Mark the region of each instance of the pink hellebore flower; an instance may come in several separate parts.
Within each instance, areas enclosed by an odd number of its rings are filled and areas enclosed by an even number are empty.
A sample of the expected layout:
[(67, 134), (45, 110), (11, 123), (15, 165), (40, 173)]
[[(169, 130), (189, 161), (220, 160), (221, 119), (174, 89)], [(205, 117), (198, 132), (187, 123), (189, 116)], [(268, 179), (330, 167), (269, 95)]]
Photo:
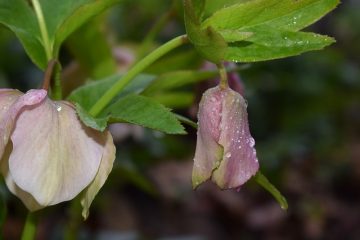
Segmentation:
[(198, 115), (198, 123), (197, 142), (192, 177), (193, 187), (195, 188), (206, 180), (210, 179), (218, 185), (221, 189), (238, 188), (251, 178), (258, 170), (259, 166), (254, 146), (255, 142), (250, 134), (248, 122), (247, 109), (247, 105), (243, 97), (238, 93), (227, 87), (223, 88), (218, 86), (210, 89), (205, 92), (200, 103)]
[(11, 192), (20, 198), (30, 211), (34, 211), (44, 207), (72, 199), (85, 189), (82, 199), (83, 215), (86, 219), (88, 213), (88, 209), (94, 197), (104, 183), (111, 170), (115, 156), (115, 149), (112, 138), (108, 131), (100, 132), (85, 126), (78, 118), (74, 107), (71, 103), (64, 101), (53, 101), (48, 98), (46, 90), (31, 90), (24, 94), (16, 90), (10, 89), (0, 89), (0, 141), (1, 171), (5, 178), (6, 183)]

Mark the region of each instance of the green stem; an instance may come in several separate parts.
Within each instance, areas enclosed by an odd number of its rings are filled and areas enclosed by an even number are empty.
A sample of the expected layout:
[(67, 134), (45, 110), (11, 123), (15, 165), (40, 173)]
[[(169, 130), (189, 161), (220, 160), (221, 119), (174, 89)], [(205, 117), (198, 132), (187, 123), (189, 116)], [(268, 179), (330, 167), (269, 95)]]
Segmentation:
[(254, 176), (254, 180), (269, 192), (277, 201), (280, 205), (280, 206), (283, 210), (287, 210), (288, 208), (288, 204), (286, 199), (269, 181), (261, 172), (262, 171), (258, 171), (256, 175)]
[(171, 40), (158, 48), (144, 58), (136, 64), (120, 79), (95, 103), (89, 112), (93, 116), (97, 116), (111, 101), (119, 92), (123, 90), (126, 85), (131, 82), (136, 75), (140, 73), (144, 70), (154, 62), (167, 53), (176, 48), (188, 42), (186, 35), (182, 35)]
[(36, 225), (35, 218), (33, 214), (29, 212), (27, 216), (26, 220), (22, 234), (21, 240), (31, 240), (35, 239), (36, 235)]
[(219, 70), (220, 78), (220, 84), (219, 84), (222, 89), (228, 88), (228, 82), (227, 71), (223, 63), (219, 63), (221, 64), (217, 64), (218, 70)]
[(57, 100), (61, 100), (62, 98), (62, 94), (61, 77), (61, 71), (62, 67), (60, 63), (58, 61), (55, 67), (53, 76), (52, 93), (52, 99)]
[(47, 61), (50, 61), (52, 58), (52, 48), (50, 42), (44, 17), (41, 7), (41, 6), (38, 0), (32, 0), (37, 19), (40, 29), (42, 39), (45, 50)]
[(198, 127), (197, 123), (188, 118), (178, 114), (174, 113), (174, 114), (177, 119), (185, 124), (186, 124), (194, 128), (195, 129), (199, 128)]

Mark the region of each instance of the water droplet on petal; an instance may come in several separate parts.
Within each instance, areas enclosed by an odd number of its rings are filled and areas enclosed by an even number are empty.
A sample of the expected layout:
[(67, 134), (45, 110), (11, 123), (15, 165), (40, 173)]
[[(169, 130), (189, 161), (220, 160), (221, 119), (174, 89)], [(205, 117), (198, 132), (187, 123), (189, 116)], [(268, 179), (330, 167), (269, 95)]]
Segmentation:
[(255, 142), (254, 138), (250, 138), (249, 141), (249, 143), (250, 147), (254, 147), (255, 146)]
[(229, 151), (225, 156), (226, 158), (230, 158), (231, 157), (231, 153)]
[(56, 109), (59, 113), (62, 109), (62, 107), (61, 106), (57, 106)]

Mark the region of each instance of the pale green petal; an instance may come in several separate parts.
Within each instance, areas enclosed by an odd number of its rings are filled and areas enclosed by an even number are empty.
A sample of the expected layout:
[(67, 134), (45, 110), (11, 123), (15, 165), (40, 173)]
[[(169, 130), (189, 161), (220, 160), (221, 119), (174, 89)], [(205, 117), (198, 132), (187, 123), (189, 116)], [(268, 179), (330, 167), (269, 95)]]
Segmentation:
[(81, 200), (81, 204), (83, 208), (82, 213), (83, 218), (86, 219), (89, 214), (89, 210), (90, 206), (96, 195), (104, 184), (110, 173), (112, 169), (115, 158), (116, 147), (115, 148), (111, 134), (106, 130), (107, 139), (99, 169), (95, 178), (91, 184), (86, 188), (84, 192)]

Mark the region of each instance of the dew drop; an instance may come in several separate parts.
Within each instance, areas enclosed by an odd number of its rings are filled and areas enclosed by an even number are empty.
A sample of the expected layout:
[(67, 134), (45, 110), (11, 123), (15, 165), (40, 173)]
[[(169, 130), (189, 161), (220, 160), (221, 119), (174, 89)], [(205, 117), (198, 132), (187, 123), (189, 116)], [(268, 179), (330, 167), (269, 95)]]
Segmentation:
[(231, 157), (231, 153), (229, 151), (225, 156), (226, 158), (230, 158)]
[(62, 109), (62, 107), (61, 106), (57, 106), (56, 109), (59, 113)]
[(250, 147), (254, 147), (255, 146), (255, 142), (254, 138), (250, 138), (249, 141), (249, 143)]

